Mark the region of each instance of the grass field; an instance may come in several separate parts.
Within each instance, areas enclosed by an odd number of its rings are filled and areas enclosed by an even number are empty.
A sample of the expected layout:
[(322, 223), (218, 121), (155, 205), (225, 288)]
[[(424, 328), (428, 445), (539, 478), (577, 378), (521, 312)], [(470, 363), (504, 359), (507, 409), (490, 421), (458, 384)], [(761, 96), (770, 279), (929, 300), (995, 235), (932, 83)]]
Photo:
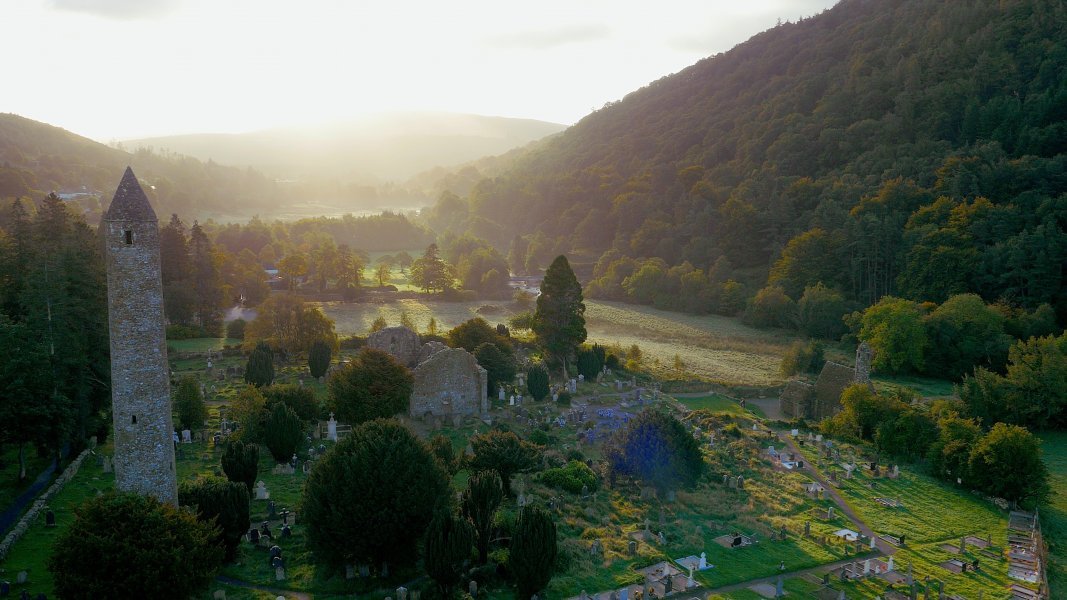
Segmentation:
[[(781, 356), (791, 339), (787, 333), (779, 331), (769, 332), (748, 327), (736, 319), (718, 316), (694, 316), (626, 304), (586, 300), (587, 341), (626, 349), (633, 345), (639, 346), (644, 356), (643, 365), (654, 373), (667, 374), (672, 370), (676, 355), (682, 362), (686, 372), (704, 379), (731, 384), (754, 385), (773, 385), (782, 381), (779, 371)], [(401, 299), (383, 304), (361, 303), (324, 303), (320, 305), (327, 316), (334, 320), (339, 335), (366, 335), (375, 319), (381, 316), (391, 325), (398, 325), (403, 311), (421, 331), (425, 332), (431, 317), (436, 319), (439, 331), (445, 331), (471, 318), (482, 316), (491, 323), (503, 323), (512, 315), (510, 304), (490, 301), (464, 302), (449, 302), (415, 299)]]
[(220, 351), (226, 346), (240, 346), (243, 340), (231, 338), (193, 338), (195, 339), (175, 340), (167, 340), (168, 349), (177, 352), (195, 352)]
[(1049, 505), (1042, 510), (1041, 517), (1043, 531), (1050, 550), (1049, 578), (1051, 588), (1058, 593), (1067, 594), (1064, 590), (1067, 586), (1067, 432), (1042, 433), (1044, 457), (1045, 462), (1049, 469), (1053, 494)]

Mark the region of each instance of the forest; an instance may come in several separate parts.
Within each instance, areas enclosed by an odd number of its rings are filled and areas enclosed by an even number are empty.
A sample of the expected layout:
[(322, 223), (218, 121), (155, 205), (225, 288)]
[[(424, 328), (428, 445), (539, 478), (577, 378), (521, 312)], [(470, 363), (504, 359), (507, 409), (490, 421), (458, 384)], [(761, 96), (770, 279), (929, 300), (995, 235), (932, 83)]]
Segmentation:
[(1065, 3), (1032, 1), (937, 3), (909, 0), (875, 3), (847, 0), (815, 17), (780, 24), (723, 54), (711, 57), (597, 110), (560, 135), (517, 157), (502, 175), (481, 180), (465, 196), (443, 193), (426, 220), (436, 231), (468, 232), (508, 251), (513, 272), (536, 271), (561, 252), (574, 256), (576, 272), (590, 273), (589, 297), (621, 300), (698, 313), (738, 314), (768, 284), (781, 287), (792, 302), (799, 301), (806, 288), (821, 284), (841, 294), (849, 309), (866, 307), (888, 295), (937, 304), (956, 294), (969, 293), (1027, 311), (1049, 303), (1062, 326), (1067, 315), (1062, 268), (1067, 246), (1064, 230), (1067, 183), (1067, 83), (1059, 75), (1067, 64), (1067, 45), (1059, 29), (1067, 17)]

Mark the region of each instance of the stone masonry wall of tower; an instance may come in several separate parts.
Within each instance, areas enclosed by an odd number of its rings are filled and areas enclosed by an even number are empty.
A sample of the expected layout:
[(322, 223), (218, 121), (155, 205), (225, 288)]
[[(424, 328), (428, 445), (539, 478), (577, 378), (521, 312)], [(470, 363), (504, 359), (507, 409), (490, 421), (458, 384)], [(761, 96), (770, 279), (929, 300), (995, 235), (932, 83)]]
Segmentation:
[(155, 496), (165, 503), (178, 504), (173, 438), (173, 429), (165, 335), (160, 263), (158, 221), (132, 172), (128, 169), (104, 218), (109, 311), (116, 487), (120, 490)]

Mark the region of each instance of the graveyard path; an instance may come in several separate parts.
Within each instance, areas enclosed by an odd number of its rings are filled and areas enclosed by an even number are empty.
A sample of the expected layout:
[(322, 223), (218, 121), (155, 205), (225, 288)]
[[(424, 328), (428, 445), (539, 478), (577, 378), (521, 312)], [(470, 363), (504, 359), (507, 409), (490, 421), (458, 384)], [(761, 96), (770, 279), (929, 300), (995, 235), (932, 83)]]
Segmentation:
[(236, 587), (268, 593), (277, 596), (283, 596), (288, 600), (312, 600), (313, 596), (307, 593), (268, 587), (259, 585), (220, 575), (216, 579), (217, 582)]
[[(891, 555), (898, 551), (896, 547), (880, 538), (859, 516), (849, 504), (842, 497), (835, 486), (827, 480), (819, 470), (809, 461), (805, 461), (803, 470), (810, 475), (820, 483), (842, 513), (855, 524), (862, 534), (876, 539), (876, 547), (882, 555)], [(790, 436), (786, 435), (780, 438), (784, 443), (790, 453), (801, 454), (794, 441)]]

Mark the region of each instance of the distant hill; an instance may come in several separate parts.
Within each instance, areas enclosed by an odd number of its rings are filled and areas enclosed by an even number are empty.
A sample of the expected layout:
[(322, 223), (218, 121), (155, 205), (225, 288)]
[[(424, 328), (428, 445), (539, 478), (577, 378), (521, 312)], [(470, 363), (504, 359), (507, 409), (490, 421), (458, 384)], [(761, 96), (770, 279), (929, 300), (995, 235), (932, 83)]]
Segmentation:
[(1067, 37), (1061, 34), (1067, 11), (1063, 0), (952, 1), (904, 0), (845, 0), (819, 15), (770, 29), (725, 53), (701, 61), (606, 106), (519, 158), (505, 174), (474, 184), (464, 204), (449, 198), (433, 210), (436, 227), (482, 236), (511, 251), (512, 269), (544, 267), (560, 251), (596, 266), (591, 294), (689, 310), (734, 312), (768, 280), (783, 286), (793, 299), (818, 281), (842, 291), (850, 302), (869, 303), (888, 293), (939, 302), (952, 293), (975, 291), (987, 299), (1028, 306), (1050, 301), (1067, 319), (1067, 288), (1060, 268), (1067, 256), (1067, 83)]
[(121, 146), (132, 149), (146, 147), (174, 152), (226, 165), (255, 167), (280, 178), (330, 178), (345, 183), (374, 183), (404, 180), (418, 173), (435, 167), (457, 165), (486, 156), (504, 153), (514, 148), (562, 131), (566, 126), (542, 121), (473, 115), (434, 113), (396, 113), (368, 120), (310, 128), (277, 129), (243, 134), (200, 134), (125, 140)]

